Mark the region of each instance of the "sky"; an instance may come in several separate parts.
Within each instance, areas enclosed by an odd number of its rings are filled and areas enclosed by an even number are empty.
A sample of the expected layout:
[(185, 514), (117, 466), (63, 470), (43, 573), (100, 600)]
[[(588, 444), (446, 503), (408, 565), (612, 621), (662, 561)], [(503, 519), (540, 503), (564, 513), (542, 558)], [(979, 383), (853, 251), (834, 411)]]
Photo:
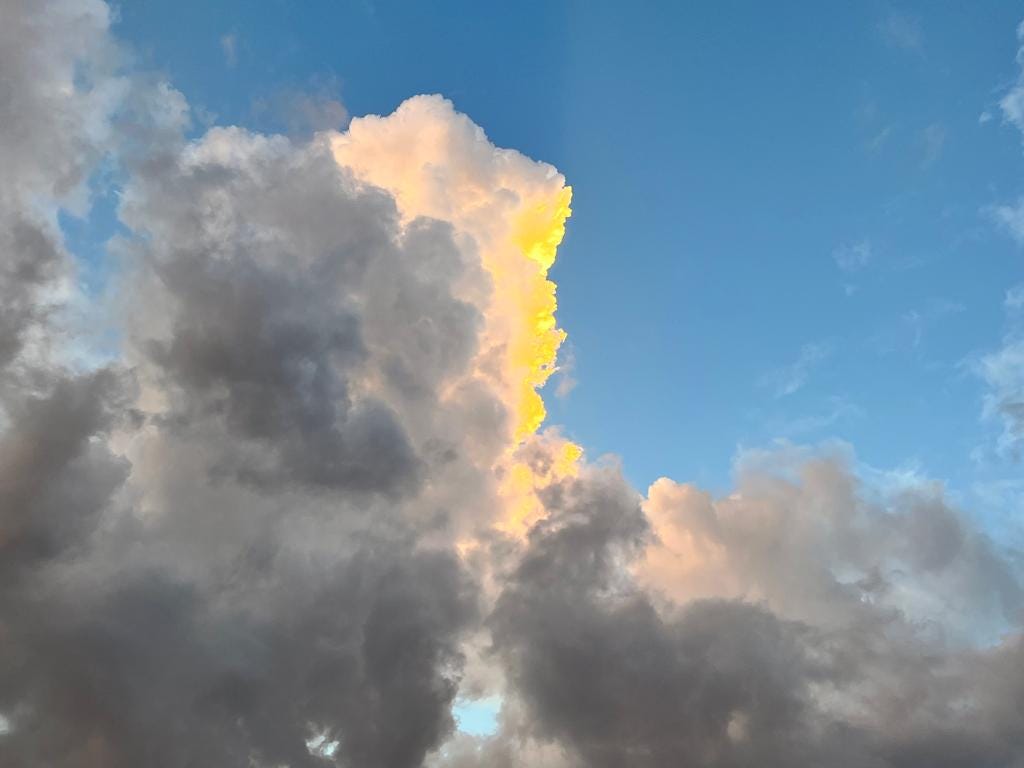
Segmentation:
[[(962, 4), (786, 4), (713, 4), (519, 3), (496, 8), (468, 2), (425, 6), (383, 2), (168, 4), (143, 0), (121, 5), (115, 27), (147, 66), (168, 74), (210, 122), (288, 130), (288, 101), (301, 93), (339, 102), (350, 115), (387, 113), (411, 93), (442, 93), (483, 127), (494, 141), (556, 165), (574, 187), (574, 213), (553, 276), (559, 287), (559, 320), (570, 336), (563, 354), (565, 396), (548, 397), (551, 419), (593, 452), (618, 454), (629, 478), (642, 487), (660, 476), (686, 477), (724, 491), (737, 452), (778, 440), (809, 444), (835, 438), (850, 442), (866, 465), (936, 477), (997, 520), (1020, 510), (1020, 499), (994, 492), (1019, 477), (1019, 468), (986, 450), (998, 425), (981, 417), (986, 388), (973, 363), (998, 347), (1007, 327), (1004, 296), (1022, 277), (1019, 245), (991, 212), (1020, 195), (1021, 137), (998, 106), (1015, 77), (1017, 7), (1010, 3), (988, 3), (983, 12)], [(1012, 509), (989, 503), (995, 494)]]
[(1024, 764), (1024, 80), (1024, 10), (1009, 3), (756, 3), (460, 2), (0, 0), (0, 456), (0, 768), (234, 768), (637, 768), (826, 765), (842, 768), (1018, 768)]

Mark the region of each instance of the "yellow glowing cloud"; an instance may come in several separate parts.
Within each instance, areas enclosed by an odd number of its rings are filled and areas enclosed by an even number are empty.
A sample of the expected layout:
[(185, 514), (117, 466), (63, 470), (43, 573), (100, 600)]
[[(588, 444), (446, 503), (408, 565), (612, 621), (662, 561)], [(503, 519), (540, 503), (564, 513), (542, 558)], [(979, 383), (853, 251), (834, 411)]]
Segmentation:
[(579, 462), (583, 455), (583, 448), (551, 431), (534, 438), (532, 444), (517, 451), (506, 465), (500, 489), (500, 493), (506, 505), (505, 514), (496, 526), (501, 530), (522, 537), (546, 513), (536, 494), (538, 490), (564, 479), (577, 476), (579, 469)]
[[(337, 163), (351, 170), (359, 180), (387, 190), (395, 197), (403, 221), (425, 216), (450, 221), (458, 232), (469, 235), (479, 250), (482, 266), (492, 276), (494, 291), (485, 311), (486, 327), (478, 375), (492, 379), (511, 417), (511, 438), (517, 443), (537, 430), (547, 414), (538, 390), (554, 372), (558, 350), (566, 335), (556, 324), (556, 285), (546, 277), (565, 232), (565, 220), (570, 216), (571, 189), (553, 167), (529, 159), (515, 151), (495, 148), (477, 126), (440, 97), (421, 96), (405, 101), (390, 117), (369, 116), (352, 120), (349, 130), (330, 139)], [(499, 371), (483, 362), (500, 359)]]
[(555, 312), (557, 308), (555, 283), (547, 279), (547, 273), (555, 260), (557, 248), (564, 236), (566, 219), (571, 215), (571, 187), (565, 186), (551, 199), (532, 205), (519, 215), (513, 235), (516, 244), (527, 259), (537, 265), (537, 274), (524, 297), (522, 312), (524, 331), (510, 348), (510, 365), (523, 375), (515, 437), (520, 439), (536, 431), (544, 420), (546, 412), (543, 401), (537, 389), (543, 385), (554, 371), (558, 350), (567, 335), (556, 325)]
[(556, 285), (547, 277), (565, 233), (565, 223), (571, 212), (572, 189), (552, 166), (531, 160), (515, 151), (493, 147), (480, 128), (438, 96), (420, 96), (407, 100), (391, 115), (354, 118), (347, 132), (329, 137), (337, 164), (349, 169), (358, 180), (387, 190), (394, 198), (403, 222), (423, 216), (449, 221), (459, 236), (470, 236), (482, 263), (494, 286), (483, 312), (485, 323), (481, 347), (472, 375), (484, 380), (498, 393), (509, 415), (508, 449), (495, 468), (501, 478), (499, 492), (506, 505), (501, 525), (510, 532), (522, 533), (540, 514), (535, 489), (574, 472), (583, 449), (555, 435), (541, 441), (554, 458), (540, 468), (517, 457), (517, 447), (539, 429), (547, 414), (539, 391), (555, 370), (558, 351), (567, 334), (556, 325)]

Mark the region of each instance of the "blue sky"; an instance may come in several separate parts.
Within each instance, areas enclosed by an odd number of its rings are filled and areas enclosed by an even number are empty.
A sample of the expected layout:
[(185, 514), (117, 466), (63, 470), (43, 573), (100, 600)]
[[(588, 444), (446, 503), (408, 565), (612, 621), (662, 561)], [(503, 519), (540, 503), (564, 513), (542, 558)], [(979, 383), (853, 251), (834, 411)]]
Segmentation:
[(865, 466), (940, 478), (965, 506), (1001, 525), (1019, 515), (1019, 463), (994, 447), (1001, 426), (982, 416), (986, 385), (974, 369), (982, 355), (998, 350), (1014, 319), (1004, 303), (1009, 290), (1024, 280), (1021, 250), (991, 212), (1024, 193), (1021, 134), (1004, 120), (998, 102), (1017, 79), (1015, 30), (1024, 9), (1012, 3), (825, 4), (528, 2), (515, 4), (351, 2), (136, 2), (122, 4), (116, 30), (145, 66), (166, 73), (206, 122), (293, 131), (296, 98), (339, 99), (351, 114), (387, 113), (412, 93), (440, 92), (485, 129), (494, 142), (556, 165), (574, 186), (574, 214), (554, 272), (574, 387), (562, 397), (550, 385), (549, 416), (595, 455), (613, 451), (639, 488), (663, 474), (726, 491), (736, 454), (781, 439), (809, 445), (836, 438), (850, 443)]

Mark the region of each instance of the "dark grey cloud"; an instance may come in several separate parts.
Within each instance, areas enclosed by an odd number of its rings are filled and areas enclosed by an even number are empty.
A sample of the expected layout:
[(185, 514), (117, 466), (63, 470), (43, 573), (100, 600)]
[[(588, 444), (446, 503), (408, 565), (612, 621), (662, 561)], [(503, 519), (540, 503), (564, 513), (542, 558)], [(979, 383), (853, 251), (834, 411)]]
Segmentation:
[(234, 583), (182, 583), (143, 569), (123, 574), (117, 584), (68, 586), (50, 578), (8, 605), (20, 618), (5, 623), (4, 656), (0, 666), (0, 702), (13, 727), (0, 746), (0, 765), (203, 766), (287, 765), (311, 766), (334, 762), (312, 755), (306, 742), (323, 734), (339, 765), (414, 766), (452, 727), (449, 705), (455, 693), (459, 665), (458, 632), (474, 613), (472, 591), (453, 557), (383, 542), (323, 569), (298, 562), (276, 562), (236, 574)]
[[(812, 469), (801, 481), (818, 490), (748, 477), (741, 517), (716, 521), (693, 509), (687, 527), (712, 533), (728, 549), (722, 561), (735, 570), (751, 569), (750, 582), (762, 585), (762, 600), (666, 597), (633, 579), (635, 560), (655, 546), (638, 499), (612, 470), (588, 473), (546, 492), (549, 517), (535, 529), (518, 566), (512, 571), (490, 617), (494, 653), (507, 672), (510, 695), (523, 703), (527, 714), (488, 741), (452, 754), (450, 765), (486, 764), (491, 755), (504, 755), (511, 765), (530, 765), (536, 758), (536, 743), (556, 743), (569, 750), (560, 765), (718, 766), (789, 765), (879, 766), (905, 768), (1021, 765), (1024, 758), (1024, 733), (1018, 716), (1024, 703), (1024, 672), (1018, 666), (1024, 647), (1019, 615), (1010, 611), (1006, 635), (981, 649), (945, 636), (887, 600), (861, 597), (852, 604), (837, 583), (831, 593), (835, 611), (822, 610), (816, 594), (792, 591), (795, 583), (836, 580), (837, 573), (807, 569), (823, 551), (800, 526), (830, 524), (829, 515), (842, 516), (843, 498), (858, 482), (840, 469)], [(933, 497), (909, 493), (878, 539), (849, 544), (897, 552), (904, 544), (884, 542), (885, 535), (917, 542), (904, 552), (909, 567), (920, 570), (922, 590), (939, 571), (954, 567), (972, 571), (964, 588), (1019, 608), (1020, 588), (1013, 566), (962, 528), (962, 521)], [(819, 521), (800, 521), (801, 494), (831, 495), (836, 509), (818, 508)], [(775, 555), (758, 564), (749, 548), (759, 541)], [(753, 539), (729, 541), (741, 529)], [(772, 496), (788, 485), (789, 499)], [(795, 582), (786, 575), (807, 568)]]
[(804, 645), (801, 628), (782, 622), (761, 608), (737, 602), (714, 601), (693, 603), (668, 620), (660, 615), (648, 595), (629, 581), (624, 566), (638, 554), (647, 530), (637, 497), (612, 472), (595, 480), (574, 482), (549, 495), (553, 515), (531, 535), (530, 547), (498, 602), (491, 620), (496, 651), (508, 668), (512, 688), (524, 698), (533, 713), (533, 727), (543, 737), (558, 739), (572, 746), (583, 764), (597, 766), (737, 765), (759, 754), (759, 763), (785, 766), (820, 757), (809, 745), (807, 687), (819, 672)]
[(283, 138), (270, 139), (231, 129), (213, 131), (200, 143), (188, 147), (174, 164), (139, 174), (125, 193), (124, 218), (141, 237), (125, 246), (132, 259), (145, 265), (135, 285), (132, 311), (142, 320), (133, 340), (139, 357), (171, 404), (160, 416), (169, 427), (182, 431), (197, 423), (207, 434), (216, 423), (223, 427), (223, 453), (216, 468), (264, 485), (287, 481), (330, 488), (398, 493), (414, 488), (422, 469), (408, 429), (417, 429), (417, 413), (437, 406), (438, 387), (467, 367), (476, 348), (480, 311), (453, 295), (453, 283), (480, 270), (457, 249), (448, 226), (420, 220), (400, 228), (394, 203), (384, 192), (359, 186), (334, 163), (324, 141), (295, 145)]
[(0, 7), (0, 150), (0, 296), (0, 548), (5, 595), (31, 569), (81, 544), (127, 471), (125, 462), (114, 457), (103, 441), (115, 426), (125, 421), (130, 384), (116, 366), (77, 374), (62, 362), (61, 347), (67, 344), (57, 318), (68, 296), (74, 293), (74, 269), (57, 224), (57, 209), (80, 213), (88, 208), (85, 181), (109, 151), (112, 132), (111, 115), (123, 94), (125, 82), (117, 73), (119, 53), (107, 33), (110, 9), (102, 2), (26, 2), (10, 0)]
[(97, 517), (127, 474), (126, 462), (112, 455), (100, 438), (111, 430), (124, 405), (123, 386), (112, 371), (102, 370), (86, 376), (58, 378), (43, 397), (30, 395), (4, 403), (9, 422), (0, 439), (0, 570), (6, 582), (16, 580), (16, 569), (59, 556), (68, 548), (78, 546), (96, 523)]
[[(422, 492), (444, 472), (458, 473), (468, 489), (487, 485), (457, 438), (487, 393), (442, 406), (439, 390), (464, 373), (476, 349), (480, 310), (454, 294), (454, 285), (485, 287), (474, 250), (456, 245), (450, 225), (429, 221), (401, 222), (387, 193), (357, 184), (334, 163), (327, 146), (217, 129), (191, 145), (182, 138), (188, 110), (177, 92), (145, 75), (121, 76), (104, 3), (5, 3), (0, 69), (4, 91), (2, 134), (0, 320), (0, 640), (0, 766), (126, 766), (415, 766), (453, 730), (451, 707), (462, 674), (462, 636), (476, 624), (477, 590), (444, 534), (427, 543), (422, 534), (444, 526), (454, 500)], [(56, 223), (57, 210), (87, 208), (86, 180), (105, 161), (127, 174), (121, 218), (132, 231), (113, 246), (125, 267), (116, 284), (124, 314), (122, 356), (104, 367), (71, 366), (65, 348), (80, 343), (64, 309), (74, 290), (74, 267)]]

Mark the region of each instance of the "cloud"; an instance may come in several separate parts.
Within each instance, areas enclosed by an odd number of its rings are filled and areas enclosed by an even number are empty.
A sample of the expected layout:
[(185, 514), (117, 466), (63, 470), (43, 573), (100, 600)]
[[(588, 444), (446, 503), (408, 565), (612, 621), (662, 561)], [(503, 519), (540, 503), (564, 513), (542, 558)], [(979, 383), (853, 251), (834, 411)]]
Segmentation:
[(769, 432), (779, 437), (790, 438), (800, 436), (804, 439), (811, 434), (834, 428), (841, 423), (864, 417), (864, 410), (844, 396), (829, 396), (816, 412), (806, 413), (797, 417), (782, 415), (764, 418), (763, 422)]
[(988, 210), (996, 223), (1007, 231), (1018, 244), (1024, 244), (1024, 197), (1014, 203), (995, 206)]
[(221, 50), (224, 57), (225, 63), (229, 68), (235, 68), (238, 63), (238, 36), (234, 32), (223, 35), (220, 39)]
[(119, 51), (106, 35), (110, 10), (101, 2), (52, 2), (39, 14), (30, 2), (13, 2), (6, 6), (0, 37), (0, 71), (4, 72), (4, 98), (0, 99), (0, 121), (4, 126), (0, 155), (4, 178), (0, 194), (0, 250), (4, 255), (0, 270), (0, 367), (11, 363), (28, 343), (40, 352), (47, 318), (73, 288), (73, 265), (62, 244), (57, 219), (58, 206), (82, 215), (88, 206), (85, 180), (111, 146), (113, 128), (111, 114), (123, 101), (127, 82), (118, 75)]
[[(0, 273), (0, 617), (0, 766), (387, 766), (721, 766), (818, 764), (849, 766), (1013, 765), (1024, 753), (1018, 717), (1024, 702), (1021, 583), (1016, 564), (975, 528), (938, 485), (914, 478), (895, 488), (860, 477), (850, 450), (785, 446), (743, 456), (734, 491), (721, 497), (665, 478), (640, 495), (613, 460), (590, 461), (555, 429), (540, 430), (545, 408), (537, 391), (553, 373), (564, 335), (555, 322), (556, 290), (548, 275), (569, 211), (571, 192), (555, 168), (493, 145), (480, 128), (441, 97), (415, 96), (389, 114), (290, 138), (226, 126), (188, 136), (185, 97), (149, 73), (131, 71), (109, 32), (109, 9), (97, 0), (48, 0), (9, 7), (0, 52), (12, 98), (2, 102), (0, 213), (7, 265)], [(66, 339), (84, 344), (65, 308), (75, 297), (75, 263), (57, 223), (59, 210), (88, 210), (88, 178), (105, 162), (117, 167), (122, 232), (110, 245), (122, 268), (110, 281), (119, 314), (118, 346), (101, 364), (74, 362)], [(454, 706), (468, 700), (501, 701), (494, 735), (455, 733)], [(809, 344), (773, 384), (782, 395), (797, 390), (828, 347)]]
[(995, 454), (999, 457), (1019, 460), (1024, 444), (1024, 337), (1022, 333), (1020, 310), (1024, 304), (1024, 286), (1017, 285), (1008, 289), (1003, 302), (1008, 328), (1000, 346), (977, 357), (971, 364), (973, 371), (981, 380), (986, 388), (983, 397), (982, 416), (984, 420), (998, 424), (1001, 431), (994, 441)]
[(877, 24), (877, 31), (884, 42), (891, 47), (901, 49), (919, 56), (925, 56), (924, 35), (920, 19), (916, 17), (897, 11), (891, 11)]
[(929, 169), (939, 158), (945, 145), (946, 139), (946, 131), (945, 127), (938, 123), (932, 123), (925, 128), (921, 133), (921, 142), (923, 146), (923, 154), (921, 165), (922, 169)]
[(1024, 340), (1012, 339), (997, 351), (984, 356), (976, 365), (976, 370), (988, 388), (984, 401), (984, 416), (997, 419), (1002, 423), (1002, 433), (998, 441), (999, 449), (1004, 452), (1018, 453), (1024, 437)]
[(1020, 284), (1008, 289), (1004, 301), (1004, 306), (1009, 311), (1014, 311), (1024, 309), (1024, 284)]
[[(444, 218), (410, 209), (402, 188), (384, 190), (335, 158), (339, 133), (297, 141), (230, 128), (213, 129), (189, 142), (183, 134), (187, 109), (173, 89), (143, 73), (122, 75), (105, 5), (56, 1), (15, 5), (5, 19), (4, 71), (12, 73), (12, 114), (0, 146), (9, 163), (0, 187), (9, 261), (0, 289), (21, 302), (5, 305), (0, 452), (0, 547), (3, 551), (0, 765), (200, 765), (419, 765), (454, 727), (451, 711), (462, 675), (464, 638), (478, 625), (478, 584), (454, 544), (500, 514), (496, 470), (522, 417), (536, 418), (533, 389), (545, 380), (562, 335), (551, 325), (546, 348), (537, 349), (533, 325), (516, 325), (520, 305), (554, 313), (554, 291), (541, 264), (558, 244), (551, 231), (568, 212), (561, 178), (550, 168), (488, 144), (479, 130), (440, 98), (423, 98), (391, 119), (371, 119), (355, 129), (367, 143), (403, 125), (402, 148), (422, 148), (424, 179), (449, 193)], [(56, 223), (57, 208), (87, 205), (85, 180), (108, 157), (124, 170), (119, 215), (126, 232), (111, 245), (127, 268), (114, 280), (124, 312), (120, 351), (105, 369), (72, 370), (57, 343), (73, 331), (60, 311), (74, 267)], [(485, 206), (459, 213), (460, 199)], [(459, 163), (459, 176), (432, 178)], [(453, 130), (450, 147), (431, 141)]]
[[(1010, 123), (1024, 134), (1024, 21), (1017, 27), (1017, 35), (1019, 46), (1016, 57), (1019, 70), (1015, 84), (1009, 88), (999, 103), (1004, 123)], [(984, 210), (998, 225), (1002, 227), (1019, 243), (1024, 243), (1024, 196), (1013, 202), (992, 206)]]
[(284, 131), (293, 137), (306, 138), (319, 131), (344, 129), (350, 119), (349, 113), (338, 96), (341, 84), (334, 78), (315, 78), (305, 87), (278, 90), (268, 97), (257, 99), (252, 110), (257, 117), (269, 123), (271, 127)]
[(856, 272), (866, 267), (872, 258), (872, 247), (870, 241), (865, 239), (855, 243), (842, 245), (833, 250), (832, 257), (841, 271), (848, 273)]
[(891, 137), (894, 129), (892, 125), (886, 125), (875, 133), (866, 145), (869, 152), (874, 153), (881, 150)]
[[(947, 765), (998, 764), (1014, 761), (1023, 748), (1013, 712), (1020, 703), (1022, 646), (1018, 636), (974, 652), (968, 638), (988, 627), (996, 638), (1006, 625), (1018, 626), (1024, 594), (1010, 567), (985, 538), (973, 532), (936, 489), (924, 487), (876, 502), (838, 455), (768, 453), (743, 468), (737, 492), (720, 500), (690, 486), (659, 479), (644, 502), (612, 470), (591, 470), (544, 493), (550, 516), (534, 530), (489, 619), (497, 652), (508, 672), (513, 694), (531, 714), (523, 739), (510, 727), (487, 742), (491, 750), (526, 750), (517, 765), (526, 765), (533, 741), (552, 740), (569, 748), (569, 765), (787, 765), (798, 764), (926, 766), (948, 753)], [(967, 700), (953, 692), (971, 690)]]
[(907, 310), (870, 338), (871, 343), (879, 354), (891, 354), (901, 349), (920, 351), (936, 326), (941, 322), (953, 316), (963, 313), (967, 309), (962, 303), (939, 297), (933, 297), (921, 306)]
[(557, 382), (555, 392), (556, 396), (562, 398), (567, 397), (575, 388), (578, 383), (576, 376), (576, 370), (577, 364), (574, 349), (570, 346), (560, 361), (557, 370)]
[(793, 394), (801, 389), (805, 384), (812, 370), (825, 360), (832, 352), (831, 345), (824, 343), (808, 343), (803, 346), (797, 359), (793, 362), (777, 369), (761, 377), (760, 384), (771, 389), (776, 397), (783, 397)]
[(1016, 83), (1008, 90), (999, 103), (1005, 121), (1011, 123), (1019, 130), (1024, 132), (1024, 21), (1017, 27), (1017, 34), (1018, 42), (1022, 44), (1018, 49), (1016, 59), (1020, 70)]

